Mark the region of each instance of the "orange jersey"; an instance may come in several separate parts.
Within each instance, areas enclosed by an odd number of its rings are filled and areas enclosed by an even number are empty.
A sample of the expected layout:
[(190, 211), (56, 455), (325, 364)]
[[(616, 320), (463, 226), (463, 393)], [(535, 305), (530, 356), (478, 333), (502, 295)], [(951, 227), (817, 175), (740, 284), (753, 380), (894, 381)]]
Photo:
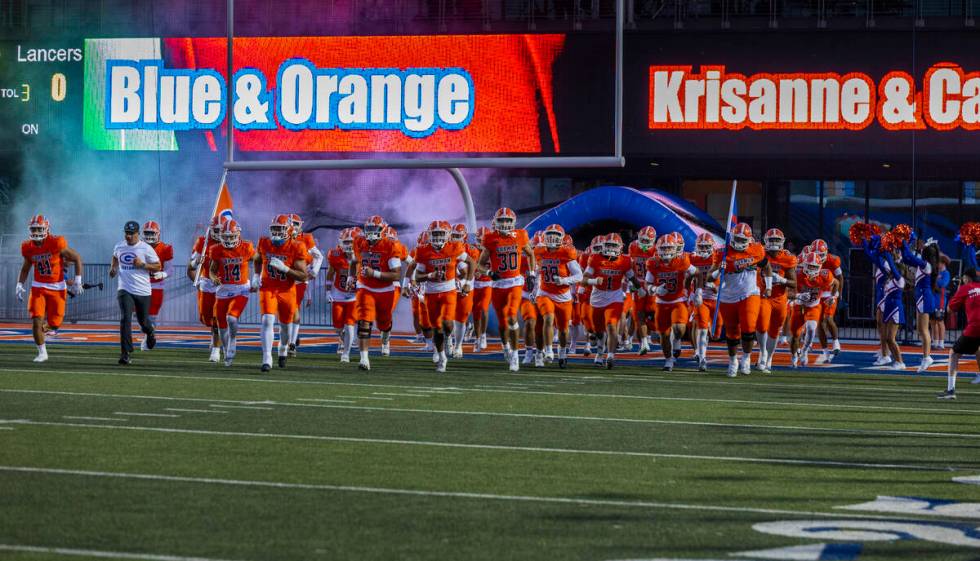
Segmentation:
[[(773, 273), (781, 276), (786, 277), (788, 271), (795, 270), (798, 264), (798, 258), (784, 249), (778, 252), (774, 255), (766, 255)], [(781, 298), (785, 297), (787, 289), (784, 284), (778, 284), (774, 283), (772, 287), (771, 298)], [(760, 274), (758, 284), (760, 289), (764, 289), (764, 282)]]
[(559, 278), (571, 276), (567, 263), (577, 260), (577, 253), (574, 248), (562, 246), (556, 249), (552, 249), (545, 247), (539, 247), (534, 250), (536, 261), (539, 271), (541, 282), (541, 290), (553, 295), (566, 295), (570, 290), (570, 286), (555, 284)]
[(457, 277), (457, 265), (462, 255), (466, 254), (466, 248), (463, 244), (456, 242), (451, 242), (444, 245), (442, 249), (438, 250), (431, 245), (425, 245), (417, 248), (415, 259), (417, 264), (417, 270), (423, 273), (436, 273), (431, 279), (426, 281), (426, 294), (438, 292), (446, 292), (450, 290), (455, 290), (455, 281)]
[(243, 285), (249, 283), (249, 261), (253, 256), (255, 251), (251, 242), (242, 240), (236, 248), (226, 248), (220, 243), (209, 247), (208, 252), (210, 259), (215, 265), (217, 272), (217, 276), (220, 280), (222, 285)]
[(311, 233), (301, 233), (296, 236), (292, 239), (301, 243), (302, 243), (307, 250), (311, 249), (317, 246), (315, 239)]
[[(63, 260), (61, 254), (68, 246), (66, 239), (61, 236), (48, 235), (39, 245), (28, 239), (21, 244), (21, 252), (23, 257), (31, 261), (33, 270), (33, 279), (35, 283), (49, 284), (64, 283), (64, 275)], [(80, 270), (75, 274), (81, 274)]]
[(702, 290), (702, 296), (704, 300), (716, 300), (718, 283), (717, 279), (713, 281), (707, 278), (707, 273), (713, 268), (714, 262), (714, 255), (703, 257), (692, 253), (690, 256), (691, 264), (695, 267), (700, 278)]
[[(469, 245), (469, 251), (472, 251), (471, 255), (476, 263), (479, 264), (479, 258), (482, 252), (481, 248), (474, 245)], [(491, 277), (485, 273), (482, 274), (478, 272), (474, 278), (475, 282), (488, 283), (492, 281)]]
[(275, 245), (269, 238), (261, 237), (258, 244), (258, 251), (261, 261), (261, 288), (278, 291), (287, 290), (294, 285), (296, 281), (285, 273), (279, 271), (271, 267), (269, 263), (272, 258), (278, 258), (291, 268), (297, 260), (307, 261), (307, 247), (297, 238), (287, 241), (280, 245)]
[(813, 277), (809, 277), (800, 270), (797, 275), (797, 293), (802, 296), (801, 301), (803, 301), (807, 307), (812, 307), (820, 304), (820, 294), (829, 291), (834, 281), (834, 275), (828, 270), (822, 268), (817, 276)]
[(836, 276), (840, 273), (841, 265), (841, 258), (836, 255), (828, 253), (824, 262), (821, 268), (830, 271), (832, 275)]
[(632, 261), (627, 255), (621, 255), (614, 260), (610, 260), (603, 255), (599, 254), (591, 255), (588, 261), (588, 268), (591, 269), (593, 277), (601, 277), (602, 283), (594, 288), (597, 290), (610, 291), (617, 291), (622, 292), (624, 281), (632, 271)]
[(393, 290), (393, 282), (365, 276), (362, 272), (365, 266), (381, 272), (391, 272), (391, 266), (392, 260), (401, 260), (399, 249), (392, 240), (384, 239), (378, 240), (372, 245), (366, 238), (360, 237), (354, 241), (354, 250), (355, 260), (360, 263), (358, 274), (358, 286), (376, 291)]
[[(577, 259), (581, 269), (584, 271), (588, 266), (588, 262), (592, 255), (588, 249), (579, 255)], [(592, 286), (582, 283), (580, 286), (581, 291), (580, 293), (587, 302), (592, 291)]]
[(495, 274), (497, 279), (509, 279), (521, 277), (521, 264), (524, 260), (522, 250), (530, 242), (526, 230), (518, 229), (511, 235), (503, 235), (495, 231), (486, 235), (483, 241), (485, 249), (489, 252), (490, 262), (489, 274)]
[(354, 294), (356, 289), (347, 290), (350, 263), (345, 252), (338, 248), (334, 248), (328, 253), (327, 258), (328, 265), (333, 271), (333, 277), (327, 280), (332, 282), (334, 291), (342, 293)]
[[(724, 259), (724, 279), (720, 289), (720, 300), (724, 303), (732, 303), (739, 302), (751, 296), (760, 294), (757, 278), (757, 271), (762, 263), (766, 262), (766, 255), (763, 245), (753, 241), (744, 251), (738, 251), (728, 246)], [(722, 256), (725, 249), (716, 250), (714, 261), (716, 265), (722, 266)]]
[(665, 262), (659, 257), (646, 260), (646, 280), (656, 287), (666, 287), (667, 293), (657, 296), (657, 303), (672, 303), (686, 300), (686, 277), (697, 271), (692, 265), (688, 254), (682, 253), (681, 255)]
[(209, 250), (216, 245), (220, 245), (220, 241), (209, 240), (206, 249), (204, 244), (206, 239), (202, 236), (198, 236), (196, 239), (191, 252), (200, 255), (203, 260), (201, 264), (202, 278), (206, 278), (210, 269), (210, 265), (211, 259)]
[(637, 279), (644, 279), (647, 272), (646, 265), (648, 259), (657, 257), (655, 246), (645, 250), (642, 249), (637, 241), (633, 241), (629, 246), (628, 255), (632, 259), (634, 275)]
[[(151, 246), (156, 253), (160, 261), (161, 267), (161, 271), (165, 270), (167, 262), (173, 260), (174, 256), (173, 247), (169, 244), (163, 242), (159, 242), (156, 244)], [(150, 280), (151, 284), (160, 284), (164, 282), (164, 279), (156, 279), (151, 275)]]

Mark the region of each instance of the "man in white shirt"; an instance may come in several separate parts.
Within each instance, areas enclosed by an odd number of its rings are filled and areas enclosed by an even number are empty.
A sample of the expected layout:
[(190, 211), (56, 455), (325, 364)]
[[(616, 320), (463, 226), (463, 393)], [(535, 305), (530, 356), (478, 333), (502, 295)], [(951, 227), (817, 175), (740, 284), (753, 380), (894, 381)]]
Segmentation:
[(140, 225), (135, 221), (128, 221), (124, 227), (125, 239), (114, 247), (111, 267), (109, 273), (110, 277), (115, 278), (118, 274), (118, 301), (122, 316), (120, 322), (120, 332), (121, 354), (118, 364), (125, 365), (130, 364), (130, 354), (133, 350), (131, 324), (134, 310), (141, 329), (146, 336), (146, 347), (151, 350), (156, 344), (154, 328), (148, 316), (151, 293), (150, 274), (161, 270), (161, 263), (154, 249), (139, 238)]

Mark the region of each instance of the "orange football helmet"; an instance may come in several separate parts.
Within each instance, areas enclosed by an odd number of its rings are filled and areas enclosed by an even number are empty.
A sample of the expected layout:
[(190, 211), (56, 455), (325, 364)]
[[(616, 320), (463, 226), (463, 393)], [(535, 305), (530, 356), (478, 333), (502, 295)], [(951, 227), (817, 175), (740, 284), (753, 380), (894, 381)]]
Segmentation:
[(212, 241), (220, 241), (220, 237), (222, 229), (224, 223), (230, 219), (220, 216), (216, 216), (212, 218), (210, 225), (209, 232)]
[(574, 241), (571, 235), (566, 233), (563, 237), (562, 244), (563, 247), (572, 248), (574, 248)]
[(452, 228), (447, 221), (435, 220), (430, 223), (428, 230), (429, 244), (433, 246), (435, 249), (440, 250), (444, 247), (449, 240), (449, 236)]
[(233, 219), (223, 222), (221, 227), (220, 238), (222, 245), (226, 248), (232, 249), (238, 246), (240, 242), (241, 230), (237, 221)]
[(565, 236), (565, 232), (562, 226), (556, 223), (557, 224), (552, 224), (546, 227), (543, 232), (544, 245), (550, 249), (557, 249), (563, 245)]
[(771, 251), (778, 251), (783, 249), (785, 242), (785, 236), (781, 230), (777, 228), (770, 228), (765, 234), (763, 238), (766, 250)]
[(157, 222), (151, 220), (143, 223), (141, 230), (141, 237), (148, 245), (156, 245), (160, 240), (160, 228)]
[(353, 247), (355, 236), (354, 228), (345, 228), (340, 233), (338, 241), (338, 246), (349, 258), (353, 253)]
[(459, 223), (453, 225), (452, 230), (450, 236), (450, 241), (460, 243), (466, 243), (468, 239), (468, 233), (465, 224)]
[(380, 215), (373, 215), (365, 221), (363, 229), (364, 237), (370, 242), (375, 242), (383, 238), (384, 228), (388, 225)]
[(657, 233), (654, 227), (650, 226), (645, 226), (638, 232), (637, 239), (638, 244), (643, 251), (647, 251), (654, 246), (657, 240)]
[(715, 241), (713, 236), (707, 232), (703, 232), (696, 237), (695, 248), (695, 254), (700, 257), (705, 258), (712, 256), (715, 250)]
[(623, 245), (623, 241), (618, 233), (612, 233), (604, 236), (602, 243), (602, 254), (608, 258), (614, 259), (619, 257), (622, 253)]
[(827, 244), (824, 240), (820, 239), (815, 239), (811, 245), (814, 253), (820, 257), (821, 261), (825, 260), (829, 252), (829, 249)]
[(823, 263), (818, 254), (814, 252), (810, 252), (805, 256), (803, 264), (803, 271), (806, 276), (813, 278), (819, 274), (822, 268)]
[(297, 214), (294, 213), (289, 215), (289, 219), (291, 223), (292, 227), (292, 235), (297, 236), (303, 233), (303, 228), (304, 222), (301, 217)]
[(497, 210), (493, 218), (492, 223), (493, 229), (500, 233), (508, 235), (512, 233), (516, 226), (516, 214), (510, 208), (504, 207)]
[(745, 251), (749, 246), (753, 240), (753, 236), (751, 228), (747, 223), (737, 223), (731, 230), (730, 246), (737, 251)]
[(275, 244), (281, 244), (292, 237), (292, 223), (289, 216), (284, 214), (280, 214), (275, 216), (269, 227), (269, 239)]
[(603, 241), (606, 236), (598, 235), (593, 238), (590, 244), (589, 249), (593, 254), (601, 254), (603, 250)]

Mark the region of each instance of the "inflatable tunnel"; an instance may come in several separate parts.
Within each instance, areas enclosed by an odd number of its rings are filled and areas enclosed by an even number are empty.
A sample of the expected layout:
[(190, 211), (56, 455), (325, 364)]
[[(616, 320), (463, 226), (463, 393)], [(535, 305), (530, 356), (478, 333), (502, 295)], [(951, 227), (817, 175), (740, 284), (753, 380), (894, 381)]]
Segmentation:
[[(536, 217), (527, 224), (526, 229), (530, 235), (554, 223), (558, 223), (576, 239), (576, 245), (583, 249), (592, 236), (584, 237), (584, 233), (604, 233), (621, 230), (624, 226), (635, 231), (647, 225), (653, 226), (659, 234), (675, 231), (680, 232), (685, 240), (685, 250), (693, 250), (696, 237), (702, 232), (708, 232), (715, 236), (717, 245), (723, 243), (725, 230), (707, 213), (681, 198), (658, 191), (644, 191), (622, 186), (605, 186), (589, 190), (568, 200)], [(596, 229), (598, 225), (609, 225), (607, 230)]]

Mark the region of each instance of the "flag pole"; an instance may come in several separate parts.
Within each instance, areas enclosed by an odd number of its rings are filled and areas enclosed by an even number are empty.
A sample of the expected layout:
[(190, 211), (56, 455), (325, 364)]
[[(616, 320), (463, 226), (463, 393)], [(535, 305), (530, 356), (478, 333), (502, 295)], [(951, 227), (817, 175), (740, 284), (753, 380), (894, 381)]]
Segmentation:
[(717, 325), (718, 317), (721, 304), (721, 297), (724, 284), (724, 278), (727, 265), (726, 261), (727, 257), (727, 253), (731, 239), (731, 235), (734, 217), (736, 199), (737, 183), (737, 179), (733, 181), (728, 214), (726, 224), (725, 244), (722, 251), (721, 267), (719, 271), (719, 284), (715, 309), (714, 310), (709, 336), (714, 333)]
[(211, 222), (216, 214), (219, 206), (222, 188), (226, 185), (228, 171), (224, 170), (222, 174), (221, 179), (212, 212), (205, 225), (204, 239), (201, 258), (198, 263), (194, 277), (195, 281), (195, 286), (197, 286), (200, 279), (200, 275), (204, 260), (204, 255), (206, 254), (210, 240), (210, 230)]

